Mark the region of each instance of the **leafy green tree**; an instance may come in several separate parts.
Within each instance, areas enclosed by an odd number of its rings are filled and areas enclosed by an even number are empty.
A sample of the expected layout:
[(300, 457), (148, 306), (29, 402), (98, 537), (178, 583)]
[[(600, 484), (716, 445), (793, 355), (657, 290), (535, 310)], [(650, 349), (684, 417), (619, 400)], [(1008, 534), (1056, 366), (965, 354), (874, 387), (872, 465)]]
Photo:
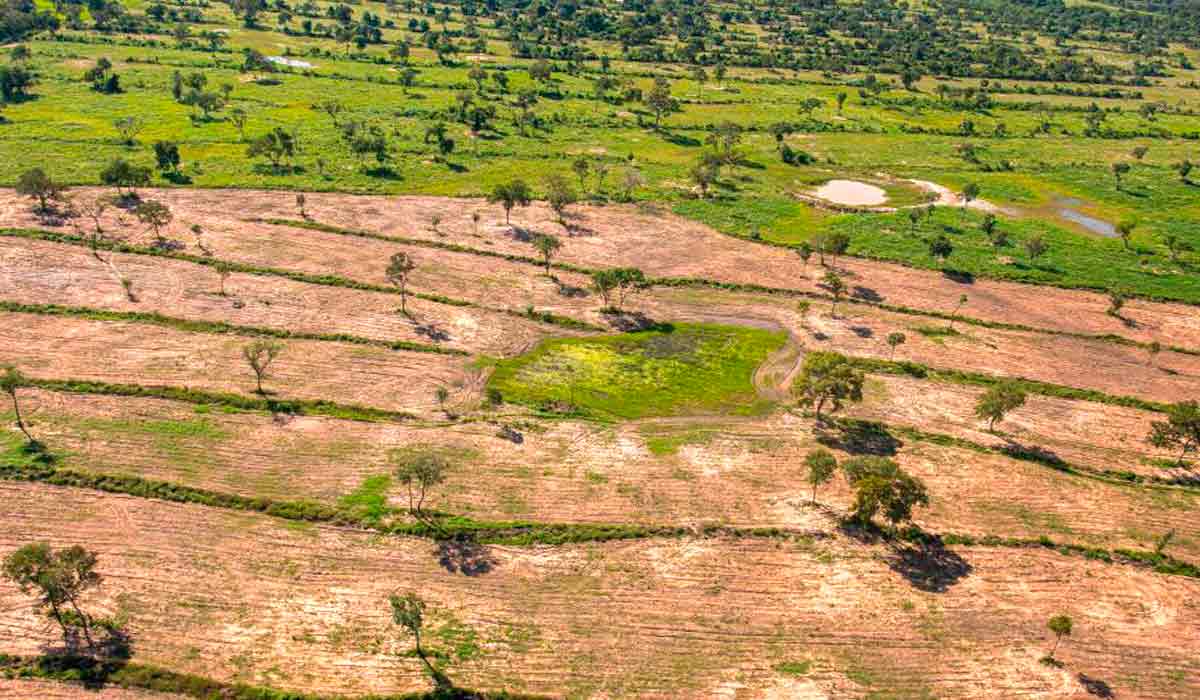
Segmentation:
[(1156, 448), (1180, 450), (1176, 461), (1181, 463), (1186, 455), (1200, 448), (1200, 404), (1193, 400), (1189, 400), (1170, 405), (1166, 411), (1166, 420), (1153, 422), (1147, 442)]
[(945, 234), (940, 234), (929, 241), (929, 251), (931, 256), (935, 258), (940, 262), (944, 264), (945, 260), (952, 254), (954, 247), (952, 243)]
[(812, 489), (812, 503), (816, 504), (816, 494), (818, 487), (828, 482), (832, 477), (838, 466), (836, 458), (831, 452), (822, 448), (818, 448), (809, 452), (806, 456), (805, 463), (807, 468), (806, 479)]
[(389, 597), (393, 623), (414, 637), (414, 651), (425, 667), (435, 684), (438, 690), (444, 691), (450, 689), (452, 685), (448, 677), (441, 671), (434, 666), (422, 644), (422, 636), (426, 606), (425, 602), (414, 592), (408, 592), (403, 595), (393, 594)]
[(908, 207), (906, 214), (910, 224), (910, 233), (915, 234), (918, 225), (924, 214), (924, 209), (921, 207)]
[(995, 422), (1002, 420), (1010, 412), (1024, 405), (1027, 397), (1026, 391), (1017, 383), (1010, 381), (1002, 381), (990, 387), (977, 400), (974, 410), (976, 417), (988, 421), (988, 432), (994, 432)]
[(1139, 224), (1135, 219), (1127, 218), (1119, 221), (1116, 225), (1116, 229), (1122, 241), (1124, 249), (1129, 251), (1131, 238), (1132, 234)]
[(677, 109), (677, 103), (671, 96), (671, 89), (669, 81), (664, 77), (660, 76), (655, 78), (653, 86), (645, 95), (644, 102), (654, 115), (655, 119), (654, 125), (656, 129), (660, 127), (662, 116)]
[(552, 259), (562, 247), (561, 241), (557, 237), (547, 234), (538, 234), (532, 237), (531, 242), (534, 247), (542, 257), (546, 273), (549, 277), (551, 273), (551, 267)]
[(149, 185), (151, 172), (148, 167), (134, 165), (119, 157), (110, 162), (100, 173), (99, 177), (103, 184), (114, 186), (117, 190), (118, 196), (125, 197), (136, 197), (136, 187)]
[(1052, 661), (1056, 652), (1060, 644), (1063, 637), (1070, 636), (1073, 629), (1073, 622), (1071, 618), (1063, 613), (1050, 618), (1046, 627), (1055, 635), (1055, 641), (1054, 645), (1046, 657)]
[(40, 168), (33, 168), (21, 174), (16, 184), (16, 193), (34, 199), (38, 202), (37, 211), (43, 213), (49, 211), (49, 202), (60, 199), (65, 187), (57, 183)]
[(407, 315), (406, 301), (407, 295), (407, 285), (410, 275), (416, 268), (416, 263), (414, 258), (406, 252), (397, 252), (390, 257), (388, 266), (385, 271), (385, 276), (389, 283), (397, 288), (401, 297), (401, 313)]
[(9, 365), (0, 376), (0, 390), (9, 395), (12, 404), (17, 426), (24, 435), (30, 445), (37, 445), (36, 441), (29, 432), (21, 414), (17, 393), (19, 389), (29, 385), (29, 381), (21, 371)]
[(601, 295), (605, 309), (609, 309), (618, 313), (622, 312), (626, 300), (641, 291), (648, 288), (649, 284), (643, 272), (637, 268), (628, 267), (599, 270), (592, 273), (593, 289)]
[(510, 212), (516, 206), (528, 206), (532, 199), (532, 194), (528, 185), (522, 180), (517, 179), (504, 183), (496, 184), (488, 198), (489, 202), (499, 203), (503, 206), (506, 217), (506, 224), (510, 224)]
[(78, 635), (82, 634), (89, 654), (96, 655), (97, 647), (93, 632), (94, 618), (82, 608), (82, 597), (90, 590), (99, 586), (103, 577), (95, 571), (97, 555), (78, 545), (56, 550), (46, 543), (40, 542), (23, 546), (8, 555), (3, 561), (3, 576), (18, 586), (22, 593), (36, 596), (39, 611), (49, 616), (60, 627), (66, 646), (71, 650), (77, 646)]
[(254, 373), (256, 380), (256, 393), (263, 395), (264, 391), (262, 385), (263, 380), (268, 377), (270, 366), (282, 351), (284, 346), (279, 342), (267, 339), (260, 339), (242, 347), (242, 355)]
[(981, 192), (980, 186), (977, 183), (971, 182), (965, 185), (959, 197), (962, 203), (961, 213), (965, 216), (965, 211), (972, 201), (978, 199)]
[(152, 200), (148, 200), (139, 203), (134, 209), (134, 213), (138, 220), (149, 227), (153, 232), (157, 243), (160, 245), (165, 242), (161, 232), (173, 219), (173, 214), (167, 205)]
[(862, 401), (862, 389), (865, 375), (859, 370), (843, 355), (827, 351), (813, 351), (806, 356), (799, 376), (796, 381), (794, 392), (800, 406), (814, 408), (817, 421), (822, 421), (822, 411), (828, 403), (830, 412), (839, 411), (845, 401), (858, 402)]
[(265, 157), (269, 160), (273, 169), (278, 171), (282, 165), (289, 162), (295, 155), (297, 147), (297, 141), (295, 136), (281, 127), (275, 127), (274, 129), (250, 141), (247, 147), (247, 155), (252, 158)]
[(1039, 234), (1031, 237), (1025, 240), (1024, 245), (1026, 253), (1033, 262), (1050, 250), (1044, 238)]
[(407, 488), (409, 499), (409, 513), (420, 520), (425, 517), (424, 504), (430, 491), (445, 482), (450, 466), (445, 458), (435, 452), (425, 450), (401, 457), (395, 465), (395, 475), (398, 481)]
[(157, 166), (162, 173), (177, 173), (181, 163), (181, 156), (177, 142), (160, 140), (153, 143), (153, 149), (155, 156)]
[(546, 195), (547, 203), (555, 213), (560, 224), (564, 224), (564, 219), (566, 207), (577, 202), (577, 196), (567, 179), (558, 174), (552, 174), (546, 177)]
[(863, 525), (871, 523), (876, 515), (881, 513), (893, 530), (901, 523), (911, 521), (913, 509), (917, 506), (928, 506), (929, 500), (926, 488), (922, 481), (904, 472), (895, 461), (883, 457), (865, 456), (843, 461), (842, 468), (855, 495), (852, 511), (852, 518)]
[(906, 335), (901, 332), (891, 332), (886, 337), (886, 342), (890, 349), (890, 353), (889, 360), (894, 359), (896, 348), (906, 342)]

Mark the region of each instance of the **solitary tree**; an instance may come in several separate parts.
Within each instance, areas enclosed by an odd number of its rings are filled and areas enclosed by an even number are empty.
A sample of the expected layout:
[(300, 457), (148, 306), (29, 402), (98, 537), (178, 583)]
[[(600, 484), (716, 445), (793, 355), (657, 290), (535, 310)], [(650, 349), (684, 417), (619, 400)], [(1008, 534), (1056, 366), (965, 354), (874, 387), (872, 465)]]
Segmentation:
[(168, 206), (157, 201), (147, 200), (138, 204), (134, 210), (135, 215), (139, 221), (148, 226), (153, 232), (157, 243), (161, 244), (165, 241), (162, 235), (162, 229), (169, 225), (174, 217)]
[(955, 321), (958, 319), (958, 315), (962, 308), (968, 301), (968, 296), (965, 294), (960, 294), (956, 305), (951, 315), (948, 329), (953, 331)]
[(136, 197), (135, 187), (149, 185), (151, 172), (149, 167), (134, 165), (118, 157), (112, 161), (101, 171), (99, 176), (102, 183), (116, 188), (118, 196), (125, 198), (132, 198)]
[(551, 264), (553, 256), (561, 249), (562, 245), (560, 241), (557, 237), (546, 234), (537, 234), (532, 238), (531, 243), (541, 256), (548, 276), (551, 274)]
[(831, 269), (826, 272), (821, 284), (828, 290), (832, 298), (831, 311), (831, 316), (836, 317), (836, 307), (848, 288), (841, 276)]
[(389, 597), (393, 623), (400, 627), (413, 636), (415, 653), (424, 665), (438, 689), (448, 689), (451, 685), (449, 679), (431, 663), (422, 645), (421, 636), (424, 625), (425, 602), (414, 592), (408, 592), (403, 595), (393, 594)]
[(659, 128), (663, 115), (674, 110), (676, 105), (675, 101), (671, 96), (670, 84), (666, 78), (659, 76), (655, 80), (652, 88), (647, 93), (644, 99), (645, 104), (654, 114), (655, 119), (654, 123), (655, 129)]
[(37, 201), (37, 212), (46, 212), (49, 208), (49, 202), (60, 198), (65, 188), (51, 179), (41, 168), (33, 168), (21, 174), (16, 185), (16, 192)]
[(558, 174), (552, 174), (546, 177), (546, 193), (547, 202), (556, 215), (560, 224), (564, 223), (565, 208), (576, 201), (577, 197), (575, 192), (566, 178)]
[(1114, 177), (1116, 184), (1116, 189), (1121, 191), (1122, 183), (1122, 178), (1130, 171), (1131, 167), (1127, 162), (1116, 162), (1111, 164), (1111, 171)]
[(1025, 240), (1024, 245), (1025, 250), (1031, 261), (1035, 261), (1049, 250), (1049, 246), (1040, 234), (1031, 237)]
[(1136, 219), (1123, 219), (1118, 222), (1116, 226), (1117, 231), (1122, 241), (1125, 250), (1129, 250), (1131, 237), (1138, 224)]
[(504, 207), (506, 218), (506, 224), (510, 224), (510, 212), (516, 206), (529, 206), (532, 196), (529, 186), (522, 180), (517, 179), (506, 183), (497, 184), (488, 198), (491, 203), (499, 203)]
[(830, 451), (819, 448), (808, 453), (805, 459), (807, 470), (806, 479), (812, 487), (812, 503), (816, 504), (816, 493), (818, 487), (828, 482), (832, 477), (838, 465), (836, 458)]
[(977, 417), (988, 421), (988, 431), (993, 432), (995, 423), (1003, 419), (1007, 413), (1023, 405), (1026, 401), (1026, 391), (1014, 382), (1006, 381), (995, 384), (982, 394), (977, 401), (974, 411)]
[(1059, 645), (1063, 637), (1072, 635), (1073, 623), (1071, 618), (1063, 613), (1050, 618), (1047, 625), (1048, 629), (1055, 635), (1055, 641), (1053, 646), (1046, 658), (1052, 661)]
[(917, 225), (919, 224), (924, 212), (923, 207), (909, 207), (906, 213), (910, 223), (910, 233), (915, 234)]
[(385, 273), (388, 282), (397, 288), (401, 297), (401, 313), (407, 315), (406, 303), (407, 291), (407, 284), (411, 273), (416, 267), (415, 260), (407, 252), (397, 252), (390, 257), (388, 266)]
[(845, 356), (837, 353), (825, 351), (815, 351), (808, 354), (805, 359), (794, 389), (799, 405), (814, 408), (816, 419), (821, 422), (823, 409), (828, 403), (830, 411), (835, 412), (840, 409), (844, 401), (858, 402), (862, 400), (863, 372), (857, 370)]
[(841, 466), (856, 497), (851, 511), (853, 519), (864, 525), (871, 523), (875, 515), (881, 513), (893, 530), (901, 523), (911, 520), (913, 510), (917, 505), (928, 506), (929, 500), (925, 485), (918, 479), (903, 471), (895, 461), (881, 457), (868, 456), (854, 458), (844, 462)]
[(29, 432), (24, 422), (20, 409), (17, 393), (18, 389), (27, 386), (29, 382), (23, 373), (14, 367), (8, 366), (0, 376), (0, 390), (9, 395), (12, 404), (17, 426), (24, 435), (30, 445), (37, 445), (36, 441)]
[(928, 244), (930, 255), (938, 260), (939, 262), (944, 264), (945, 260), (952, 254), (954, 247), (952, 243), (947, 236), (943, 234), (942, 233), (930, 240)]
[(259, 339), (243, 347), (242, 352), (244, 358), (254, 373), (256, 378), (257, 391), (260, 395), (265, 394), (261, 383), (268, 375), (270, 366), (283, 349), (283, 345), (279, 342), (267, 339)]
[(1167, 420), (1152, 422), (1151, 432), (1147, 439), (1150, 444), (1159, 448), (1180, 450), (1176, 462), (1181, 462), (1187, 454), (1200, 448), (1200, 404), (1193, 400), (1174, 404), (1167, 407)]
[(592, 273), (592, 281), (594, 290), (601, 295), (605, 308), (621, 313), (626, 299), (650, 286), (643, 272), (637, 268), (628, 267), (599, 270)]
[(972, 201), (978, 199), (981, 189), (977, 183), (972, 182), (965, 184), (959, 198), (962, 202), (962, 207), (961, 211), (965, 214), (966, 209)]
[(449, 466), (448, 461), (439, 454), (429, 451), (423, 451), (404, 457), (397, 462), (395, 473), (398, 481), (408, 489), (410, 515), (419, 519), (424, 518), (425, 514), (423, 507), (426, 498), (431, 490), (445, 481)]
[(890, 349), (890, 353), (889, 360), (894, 359), (896, 348), (906, 342), (906, 335), (901, 332), (890, 332), (886, 338), (886, 342)]
[(18, 586), (22, 593), (36, 595), (38, 610), (53, 619), (61, 629), (65, 645), (72, 650), (77, 646), (78, 636), (82, 635), (89, 653), (94, 655), (97, 650), (93, 633), (93, 618), (81, 606), (82, 597), (89, 590), (99, 585), (102, 579), (95, 569), (97, 558), (95, 554), (77, 545), (55, 551), (48, 543), (40, 542), (26, 545), (9, 554), (3, 562), (3, 576)]

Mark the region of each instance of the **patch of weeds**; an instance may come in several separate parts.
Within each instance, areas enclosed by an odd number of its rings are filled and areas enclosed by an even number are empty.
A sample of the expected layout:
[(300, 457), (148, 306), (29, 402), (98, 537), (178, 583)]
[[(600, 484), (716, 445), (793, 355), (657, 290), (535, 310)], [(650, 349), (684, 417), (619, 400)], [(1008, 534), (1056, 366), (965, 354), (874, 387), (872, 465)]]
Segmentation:
[(774, 670), (780, 673), (787, 675), (795, 676), (799, 677), (807, 675), (811, 670), (813, 663), (810, 659), (796, 662), (783, 662), (775, 665)]
[(357, 489), (339, 499), (338, 506), (357, 517), (370, 521), (378, 521), (393, 511), (387, 504), (387, 494), (392, 484), (392, 480), (390, 474), (379, 474), (367, 477)]

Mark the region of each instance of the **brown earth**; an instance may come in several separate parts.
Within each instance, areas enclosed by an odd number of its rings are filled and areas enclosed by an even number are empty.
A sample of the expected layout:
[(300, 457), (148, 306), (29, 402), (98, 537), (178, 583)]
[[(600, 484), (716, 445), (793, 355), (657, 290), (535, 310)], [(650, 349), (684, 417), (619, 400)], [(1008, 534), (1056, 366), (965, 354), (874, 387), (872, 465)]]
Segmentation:
[[(185, 332), (146, 324), (87, 320), (20, 313), (0, 313), (5, 333), (0, 340), (0, 364), (16, 364), (30, 377), (160, 385), (249, 394), (255, 390), (254, 376), (241, 351), (252, 339), (235, 335)], [(263, 388), (280, 398), (325, 399), (399, 411), (430, 412), (436, 407), (435, 390), (440, 385), (451, 390), (451, 402), (472, 402), (479, 389), (463, 357), (322, 341), (289, 340), (271, 367)]]
[[(752, 420), (699, 421), (674, 419), (611, 427), (561, 421), (526, 429), (519, 445), (499, 437), (493, 425), (474, 423), (436, 428), (303, 417), (282, 421), (258, 414), (196, 414), (192, 407), (167, 401), (29, 392), (24, 402), (34, 431), (74, 468), (102, 473), (131, 474), (227, 492), (289, 500), (310, 498), (333, 503), (355, 492), (369, 477), (391, 473), (391, 451), (436, 448), (457, 464), (447, 483), (429, 499), (435, 508), (485, 519), (690, 525), (725, 523), (741, 526), (826, 527), (828, 515), (809, 506), (810, 492), (803, 480), (803, 456), (818, 446), (809, 421), (788, 415)], [(1150, 548), (1165, 531), (1176, 530), (1171, 551), (1189, 561), (1200, 560), (1200, 527), (1191, 516), (1200, 496), (1187, 491), (1114, 484), (1066, 475), (1029, 462), (899, 438), (854, 440), (831, 430), (825, 440), (842, 460), (867, 448), (890, 455), (929, 487), (931, 506), (917, 511), (916, 521), (932, 531), (1052, 539), (1093, 546)], [(818, 494), (821, 503), (842, 513), (849, 509), (853, 496), (840, 476)], [(385, 490), (392, 506), (407, 507), (406, 489), (396, 484)]]
[[(900, 552), (831, 535), (790, 542), (764, 540), (680, 539), (574, 546), (488, 549), (488, 571), (470, 577), (444, 569), (431, 542), (379, 537), (326, 527), (291, 527), (266, 517), (75, 490), (0, 483), (0, 547), (7, 549), (30, 540), (83, 544), (98, 551), (105, 583), (91, 605), (102, 612), (126, 614), (141, 660), (187, 672), (319, 692), (393, 692), (427, 687), (415, 659), (399, 655), (408, 645), (387, 622), (386, 595), (415, 587), (432, 606), (430, 646), (458, 648), (461, 658), (449, 670), (461, 685), (566, 695), (669, 697), (778, 697), (788, 684), (803, 683), (809, 697), (847, 697), (885, 690), (900, 696), (1084, 698), (1082, 680), (1107, 684), (1119, 697), (1178, 698), (1196, 693), (1200, 582), (1033, 549), (954, 548), (937, 554), (949, 576), (922, 578), (916, 561)], [(34, 653), (54, 637), (26, 614), (27, 599), (6, 583), (0, 585), (0, 645), (15, 652)], [(1049, 647), (1046, 618), (1061, 611), (1075, 619), (1075, 631), (1057, 653), (1065, 668), (1049, 668), (1036, 661)], [(782, 663), (812, 663), (799, 680), (775, 670)]]
[[(980, 279), (965, 285), (937, 272), (872, 261), (845, 258), (838, 263), (848, 273), (850, 287), (866, 289), (885, 302), (935, 311), (948, 311), (963, 292), (971, 299), (965, 313), (979, 318), (1083, 333), (1113, 333), (1144, 341), (1155, 340), (1200, 349), (1200, 313), (1192, 306), (1133, 301), (1123, 311), (1134, 327), (1107, 315), (1108, 301), (1102, 294)], [(669, 214), (616, 206), (576, 206), (570, 221), (572, 232), (559, 259), (590, 267), (636, 264), (652, 276), (687, 276), (815, 291), (822, 273), (818, 265), (803, 266), (797, 256), (786, 250), (731, 238), (700, 224)], [(388, 234), (440, 240), (531, 256), (531, 247), (513, 237), (513, 229), (564, 234), (553, 213), (541, 203), (514, 212), (514, 227), (503, 226), (503, 210), (482, 201), (431, 197), (394, 197), (307, 193), (307, 213), (316, 221)], [(205, 238), (223, 239), (212, 246), (220, 258), (231, 230), (243, 230), (240, 247), (276, 248), (271, 240), (261, 240), (260, 231), (242, 221), (248, 218), (299, 218), (292, 193), (239, 190), (145, 190), (143, 195), (167, 202), (176, 213), (176, 237), (191, 240), (191, 234), (182, 233), (192, 222), (205, 225)], [(0, 205), (0, 225), (23, 226), (36, 224), (27, 202), (6, 191)], [(476, 236), (470, 212), (480, 212), (482, 223)], [(433, 215), (443, 217), (436, 233), (430, 225)], [(97, 190), (81, 188), (76, 196), (87, 198)]]
[(79, 700), (83, 699), (94, 700), (182, 700), (187, 696), (113, 687), (85, 688), (82, 684), (24, 679), (0, 679), (0, 700)]
[[(214, 270), (197, 264), (138, 255), (102, 254), (104, 263), (82, 247), (0, 237), (0, 263), (5, 271), (0, 277), (0, 299), (28, 304), (54, 304), (136, 312), (155, 312), (170, 316), (311, 333), (346, 334), (386, 341), (403, 340), (497, 355), (518, 354), (546, 336), (569, 334), (566, 330), (483, 309), (442, 304), (409, 297), (407, 304), (409, 317), (399, 314), (400, 298), (396, 295), (301, 283), (277, 276), (231, 274), (224, 284), (226, 295), (220, 295), (220, 278)], [(136, 302), (129, 301), (110, 264), (133, 283)]]

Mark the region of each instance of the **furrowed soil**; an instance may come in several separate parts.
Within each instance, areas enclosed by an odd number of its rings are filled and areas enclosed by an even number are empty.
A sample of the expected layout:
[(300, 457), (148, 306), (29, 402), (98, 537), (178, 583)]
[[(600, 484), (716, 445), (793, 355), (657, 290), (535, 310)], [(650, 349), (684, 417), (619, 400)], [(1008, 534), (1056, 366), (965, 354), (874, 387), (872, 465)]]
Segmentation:
[(95, 700), (183, 700), (187, 696), (113, 687), (87, 688), (80, 684), (24, 679), (0, 679), (0, 700), (78, 700), (84, 698)]
[[(653, 277), (694, 277), (814, 291), (824, 271), (817, 265), (804, 266), (794, 252), (725, 236), (701, 224), (665, 213), (645, 213), (632, 206), (575, 207), (567, 229), (557, 223), (555, 214), (541, 204), (514, 211), (514, 227), (504, 226), (503, 210), (479, 200), (420, 197), (386, 197), (307, 193), (306, 212), (314, 221), (397, 236), (419, 237), (529, 256), (533, 250), (524, 241), (531, 230), (570, 236), (558, 259), (589, 267), (636, 265)], [(982, 319), (1084, 333), (1113, 333), (1144, 341), (1168, 338), (1178, 345), (1200, 349), (1200, 318), (1189, 305), (1130, 301), (1121, 312), (1129, 323), (1105, 314), (1109, 301), (1103, 294), (981, 279), (963, 283), (940, 273), (873, 261), (846, 258), (838, 260), (850, 286), (869, 298), (934, 311), (945, 311), (965, 292), (971, 299), (970, 314)], [(287, 266), (289, 247), (271, 235), (268, 227), (247, 222), (250, 218), (300, 218), (291, 193), (244, 190), (146, 190), (142, 196), (166, 202), (175, 212), (179, 232), (192, 223), (204, 223), (206, 239), (217, 256), (265, 254), (278, 265)], [(0, 204), (0, 224), (15, 226), (38, 225), (26, 201), (7, 190)], [(373, 258), (381, 276), (386, 261), (376, 246), (363, 243), (364, 256)], [(521, 288), (496, 280), (491, 291), (521, 294)], [(469, 213), (479, 211), (482, 223), (476, 233)], [(307, 246), (323, 247), (321, 235), (312, 235)], [(94, 196), (98, 190), (80, 187), (78, 197)], [(435, 233), (430, 224), (434, 215), (443, 217)], [(329, 256), (330, 267), (346, 262)]]
[[(30, 540), (82, 544), (99, 552), (105, 585), (92, 602), (99, 609), (126, 616), (142, 661), (190, 672), (318, 692), (353, 693), (424, 689), (428, 682), (387, 617), (386, 596), (393, 590), (417, 587), (434, 608), (429, 646), (449, 650), (449, 674), (462, 685), (572, 696), (590, 694), (696, 698), (733, 695), (770, 697), (800, 688), (810, 697), (858, 696), (885, 691), (896, 697), (1075, 697), (1087, 682), (1102, 681), (1118, 695), (1171, 699), (1196, 693), (1200, 582), (1034, 549), (958, 547), (940, 552), (942, 576), (930, 580), (910, 553), (821, 533), (796, 541), (704, 539), (656, 540), (548, 548), (493, 548), (471, 554), (476, 565), (486, 559), (486, 573), (459, 574), (458, 553), (439, 553), (431, 542), (384, 537), (318, 526), (288, 527), (267, 517), (42, 486), (0, 484), (1, 544), (7, 549)], [(34, 653), (54, 635), (27, 614), (27, 599), (6, 583), (0, 586), (0, 643), (16, 652)], [(1061, 611), (1076, 619), (1076, 632), (1057, 652), (1066, 668), (1051, 668), (1037, 662), (1050, 646), (1044, 620)]]
[[(31, 377), (53, 379), (67, 378), (103, 382), (161, 385), (248, 394), (255, 390), (255, 378), (241, 352), (253, 340), (241, 336), (186, 332), (139, 323), (98, 321), (20, 313), (2, 313), (0, 319), (7, 331), (0, 341), (0, 358), (19, 366)], [(264, 388), (276, 398), (323, 399), (400, 411), (428, 412), (436, 406), (435, 388), (445, 385), (458, 401), (478, 391), (466, 366), (466, 358), (333, 342), (290, 340), (272, 364)]]
[(485, 519), (678, 525), (725, 524), (809, 529), (832, 527), (829, 513), (848, 510), (854, 498), (841, 477), (821, 489), (815, 508), (801, 468), (806, 453), (824, 443), (842, 460), (863, 453), (887, 454), (925, 482), (930, 492), (931, 507), (917, 512), (917, 521), (930, 531), (1051, 539), (1089, 546), (1151, 548), (1162, 533), (1175, 530), (1172, 551), (1185, 560), (1200, 560), (1200, 528), (1191, 517), (1200, 495), (1186, 490), (1125, 485), (1066, 475), (1039, 464), (893, 436), (812, 430), (810, 421), (787, 415), (751, 420), (652, 420), (612, 427), (563, 420), (525, 430), (520, 445), (500, 437), (492, 424), (471, 423), (441, 428), (353, 422), (315, 417), (277, 418), (256, 414), (196, 413), (191, 407), (167, 401), (31, 392), (26, 401), (33, 431), (63, 454), (62, 466), (104, 474), (133, 474), (212, 490), (287, 500), (310, 499), (351, 506), (365, 500), (404, 509), (408, 505), (406, 488), (387, 479), (394, 469), (393, 456), (433, 450), (454, 464), (445, 487), (430, 498), (430, 507)]

